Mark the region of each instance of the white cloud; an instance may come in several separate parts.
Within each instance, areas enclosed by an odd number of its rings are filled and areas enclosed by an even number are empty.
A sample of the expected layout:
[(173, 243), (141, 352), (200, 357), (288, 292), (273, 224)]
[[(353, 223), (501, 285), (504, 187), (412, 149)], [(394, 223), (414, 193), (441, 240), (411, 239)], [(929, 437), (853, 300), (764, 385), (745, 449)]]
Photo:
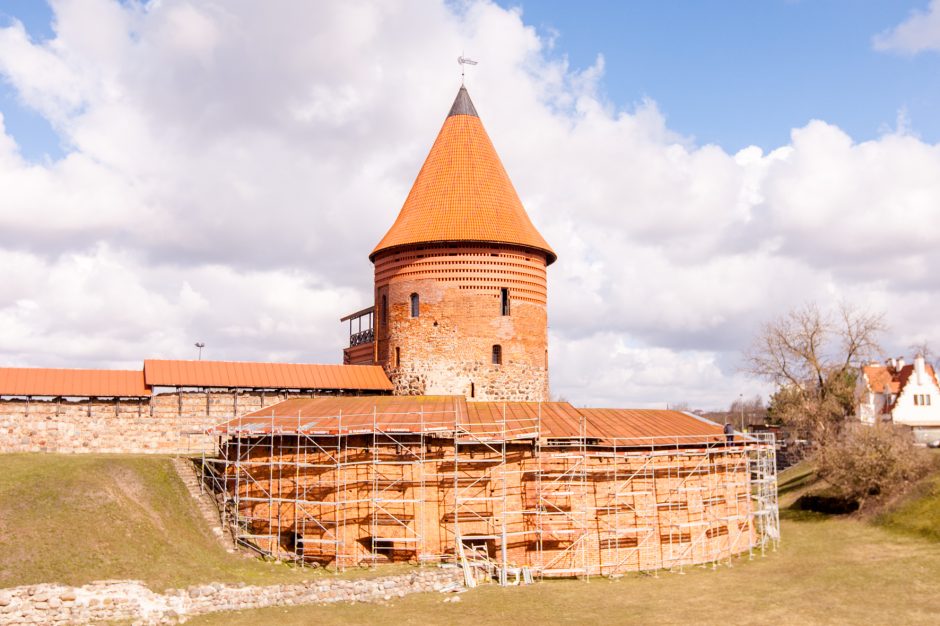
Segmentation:
[(758, 323), (806, 300), (846, 299), (887, 310), (898, 341), (940, 339), (940, 326), (923, 321), (940, 290), (937, 268), (940, 150), (901, 129), (862, 144), (822, 120), (794, 130), (789, 144), (765, 153), (753, 146), (732, 155), (715, 145), (700, 146), (672, 131), (653, 100), (624, 108), (602, 99), (603, 57), (587, 70), (573, 71), (517, 12), (482, 2), (283, 3), (277, 12), (253, 1), (120, 3), (103, 0), (56, 1), (56, 38), (32, 43), (18, 23), (0, 30), (0, 72), (25, 102), (52, 121), (71, 151), (58, 162), (28, 163), (9, 134), (0, 132), (0, 362), (37, 365), (134, 365), (145, 357), (192, 357), (194, 341), (206, 341), (208, 358), (338, 362), (344, 337), (338, 317), (369, 303), (373, 270), (366, 256), (394, 219), (454, 97), (459, 80), (455, 57), (463, 51), (481, 62), (469, 71), (468, 84), (480, 114), (532, 218), (560, 255), (549, 271), (552, 389), (579, 405), (659, 406), (680, 401), (711, 408), (765, 389), (737, 372), (737, 355)]
[(875, 36), (873, 42), (876, 50), (898, 52), (911, 55), (926, 51), (940, 51), (940, 0), (932, 0), (925, 11), (913, 11), (905, 21), (890, 29)]

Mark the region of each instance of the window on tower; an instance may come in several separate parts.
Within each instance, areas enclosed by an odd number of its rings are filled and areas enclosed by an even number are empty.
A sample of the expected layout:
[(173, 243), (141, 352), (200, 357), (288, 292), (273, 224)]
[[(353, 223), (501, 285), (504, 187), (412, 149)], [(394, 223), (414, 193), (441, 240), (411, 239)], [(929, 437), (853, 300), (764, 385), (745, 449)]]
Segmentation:
[(395, 350), (395, 366), (400, 368), (401, 364), (401, 358), (400, 347), (396, 347)]
[(419, 317), (420, 311), (419, 297), (417, 293), (412, 293), (410, 297), (410, 305), (411, 317), (415, 318)]
[(492, 365), (502, 365), (502, 354), (501, 345), (492, 345)]
[(388, 319), (388, 315), (387, 296), (382, 294), (381, 301), (381, 322), (383, 327), (387, 325)]
[(509, 292), (508, 288), (501, 288), (501, 315), (506, 316), (510, 315), (510, 307)]

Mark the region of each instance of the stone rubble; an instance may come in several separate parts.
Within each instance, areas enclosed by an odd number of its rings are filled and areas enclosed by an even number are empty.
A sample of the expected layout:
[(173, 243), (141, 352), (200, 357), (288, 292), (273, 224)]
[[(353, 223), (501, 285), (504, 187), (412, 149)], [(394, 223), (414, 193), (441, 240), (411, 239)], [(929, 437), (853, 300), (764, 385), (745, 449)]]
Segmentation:
[(462, 580), (461, 569), (451, 568), (420, 569), (408, 574), (365, 579), (322, 578), (308, 582), (267, 586), (213, 583), (169, 590), (162, 594), (153, 592), (140, 581), (128, 580), (97, 581), (80, 587), (72, 587), (56, 584), (29, 585), (0, 590), (0, 624), (84, 624), (92, 622), (129, 621), (136, 625), (176, 624), (200, 614), (278, 606), (288, 606), (342, 602), (382, 602), (414, 593), (440, 591)]

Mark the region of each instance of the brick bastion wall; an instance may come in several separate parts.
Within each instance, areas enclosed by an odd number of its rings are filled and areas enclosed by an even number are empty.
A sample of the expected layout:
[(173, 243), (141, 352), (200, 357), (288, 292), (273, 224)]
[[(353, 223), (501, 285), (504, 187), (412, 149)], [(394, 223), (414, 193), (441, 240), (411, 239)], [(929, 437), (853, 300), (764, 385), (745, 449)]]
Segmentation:
[(49, 584), (24, 586), (0, 590), (0, 624), (78, 624), (132, 621), (136, 624), (162, 624), (182, 622), (192, 616), (209, 613), (279, 606), (343, 602), (378, 602), (415, 593), (436, 591), (461, 583), (463, 578), (459, 569), (422, 568), (408, 574), (364, 579), (323, 578), (310, 582), (268, 586), (252, 586), (214, 583), (156, 593), (138, 581), (101, 581), (78, 587)]
[[(382, 253), (375, 260), (377, 362), (383, 365), (398, 395), (460, 395), (478, 400), (545, 401), (549, 398), (546, 264), (545, 253), (510, 246), (434, 245)], [(417, 298), (416, 310), (412, 310), (412, 296)], [(494, 346), (498, 346), (499, 358), (494, 360)], [(503, 289), (507, 299), (503, 307)]]
[(553, 448), (509, 443), (504, 456), (486, 445), (454, 454), (453, 443), (444, 437), (409, 444), (405, 436), (382, 445), (368, 436), (352, 436), (338, 449), (336, 439), (283, 437), (233, 438), (226, 447), (227, 458), (214, 461), (220, 471), (216, 483), (243, 533), (264, 551), (274, 554), (295, 553), (307, 560), (349, 566), (380, 560), (426, 562), (454, 560), (457, 530), (467, 545), (478, 545), (496, 560), (505, 548), (509, 563), (547, 575), (608, 575), (718, 561), (753, 548), (758, 541), (745, 446), (652, 450)]
[(23, 452), (94, 453), (186, 453), (213, 452), (218, 442), (216, 438), (200, 434), (207, 429), (225, 420), (265, 408), (290, 398), (324, 395), (307, 392), (276, 390), (167, 390), (147, 398), (133, 399), (93, 398), (46, 398), (0, 397), (0, 453)]

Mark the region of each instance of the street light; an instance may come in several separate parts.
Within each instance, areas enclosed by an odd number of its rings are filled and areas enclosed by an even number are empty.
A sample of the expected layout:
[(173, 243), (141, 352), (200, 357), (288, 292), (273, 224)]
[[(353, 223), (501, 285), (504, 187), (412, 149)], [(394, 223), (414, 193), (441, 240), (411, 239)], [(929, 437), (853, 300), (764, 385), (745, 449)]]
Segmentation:
[(741, 418), (741, 432), (744, 432), (745, 429), (744, 424), (744, 408), (743, 393), (739, 395), (740, 416)]
[(197, 342), (194, 344), (196, 348), (197, 346), (198, 352), (198, 360), (201, 360), (202, 349), (207, 345), (203, 342)]

